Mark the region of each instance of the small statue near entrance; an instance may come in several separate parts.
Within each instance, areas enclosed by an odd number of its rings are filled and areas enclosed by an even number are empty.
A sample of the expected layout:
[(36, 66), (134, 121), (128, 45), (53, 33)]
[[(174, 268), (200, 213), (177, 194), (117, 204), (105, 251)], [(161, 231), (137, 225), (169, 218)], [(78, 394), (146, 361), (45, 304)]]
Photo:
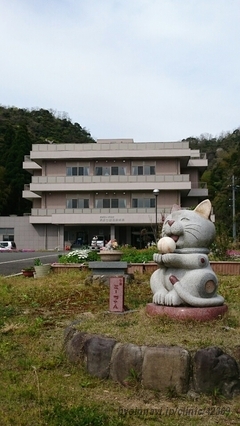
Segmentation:
[(164, 222), (162, 230), (162, 238), (158, 242), (158, 247), (159, 253), (154, 254), (153, 259), (160, 267), (151, 275), (150, 284), (153, 294), (153, 303), (157, 305), (172, 306), (209, 307), (220, 306), (224, 304), (224, 298), (217, 294), (218, 284), (217, 276), (212, 269), (208, 258), (209, 248), (215, 237), (215, 227), (213, 223), (210, 219), (211, 209), (211, 202), (207, 199), (202, 202), (193, 210), (181, 209), (177, 206), (173, 207), (171, 214), (167, 216)]

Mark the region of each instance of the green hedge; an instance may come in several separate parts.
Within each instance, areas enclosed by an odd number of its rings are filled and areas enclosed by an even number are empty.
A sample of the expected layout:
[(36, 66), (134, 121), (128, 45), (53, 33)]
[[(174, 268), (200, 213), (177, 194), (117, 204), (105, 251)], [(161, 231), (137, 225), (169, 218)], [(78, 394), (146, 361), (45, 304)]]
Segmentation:
[[(153, 254), (157, 252), (156, 246), (145, 249), (138, 249), (131, 247), (124, 247), (126, 246), (117, 248), (123, 253), (120, 261), (125, 261), (129, 263), (143, 263), (149, 262), (153, 260)], [(72, 263), (86, 263), (92, 261), (99, 261), (100, 257), (97, 251), (89, 249), (79, 249), (68, 252), (66, 255), (59, 255), (59, 263), (65, 263), (63, 264)]]

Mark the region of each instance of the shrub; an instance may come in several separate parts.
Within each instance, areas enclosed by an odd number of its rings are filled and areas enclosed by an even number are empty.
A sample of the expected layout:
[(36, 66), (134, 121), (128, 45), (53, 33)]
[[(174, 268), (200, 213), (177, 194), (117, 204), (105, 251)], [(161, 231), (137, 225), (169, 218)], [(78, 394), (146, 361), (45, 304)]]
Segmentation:
[[(118, 249), (123, 253), (120, 261), (124, 261), (128, 263), (140, 263), (149, 262), (153, 261), (153, 254), (157, 252), (157, 246), (150, 247), (146, 249), (137, 249), (133, 247), (127, 247), (123, 246)], [(68, 252), (68, 254), (59, 256), (59, 263), (67, 264), (68, 263), (81, 263), (100, 260), (100, 257), (97, 251), (89, 249), (79, 249)]]
[(92, 261), (99, 260), (98, 255), (94, 250), (88, 249), (77, 249), (72, 251), (68, 252), (68, 254), (59, 256), (59, 263), (67, 264), (68, 263), (82, 263)]
[(217, 223), (215, 227), (216, 227), (216, 236), (214, 241), (210, 247), (210, 259), (213, 260), (227, 260), (229, 257), (228, 253), (229, 245), (230, 244), (226, 228), (222, 223)]
[(141, 263), (153, 261), (153, 254), (157, 252), (158, 252), (157, 248), (158, 247), (154, 246), (146, 249), (140, 249), (140, 250), (133, 247), (121, 247), (120, 250), (121, 250), (123, 254), (121, 258), (122, 261), (125, 261), (129, 263)]

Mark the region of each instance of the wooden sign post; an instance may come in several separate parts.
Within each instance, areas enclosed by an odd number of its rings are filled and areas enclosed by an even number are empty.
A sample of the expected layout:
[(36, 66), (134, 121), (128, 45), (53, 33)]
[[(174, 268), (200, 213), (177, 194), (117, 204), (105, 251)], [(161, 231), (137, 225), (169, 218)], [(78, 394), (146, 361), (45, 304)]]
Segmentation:
[(125, 278), (121, 276), (117, 276), (115, 277), (110, 277), (109, 281), (110, 285), (110, 287), (109, 308), (110, 312), (123, 312), (124, 310), (124, 290)]

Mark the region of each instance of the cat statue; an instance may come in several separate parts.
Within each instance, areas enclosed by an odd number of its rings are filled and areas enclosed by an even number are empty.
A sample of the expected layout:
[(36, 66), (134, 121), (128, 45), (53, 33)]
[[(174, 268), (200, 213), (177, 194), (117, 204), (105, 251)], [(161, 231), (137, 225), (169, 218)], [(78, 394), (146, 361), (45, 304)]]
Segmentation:
[(203, 307), (218, 306), (223, 305), (224, 301), (223, 297), (217, 294), (218, 282), (217, 278), (209, 263), (208, 255), (209, 251), (208, 248), (215, 238), (215, 225), (210, 221), (211, 205), (210, 200), (206, 199), (199, 204), (194, 210), (186, 210), (174, 205), (172, 209), (171, 214), (167, 216), (164, 222), (162, 230), (162, 238), (158, 242), (158, 248), (160, 252), (153, 255), (153, 260), (160, 266), (152, 275), (150, 279), (150, 284), (153, 295), (153, 302), (158, 305)]

